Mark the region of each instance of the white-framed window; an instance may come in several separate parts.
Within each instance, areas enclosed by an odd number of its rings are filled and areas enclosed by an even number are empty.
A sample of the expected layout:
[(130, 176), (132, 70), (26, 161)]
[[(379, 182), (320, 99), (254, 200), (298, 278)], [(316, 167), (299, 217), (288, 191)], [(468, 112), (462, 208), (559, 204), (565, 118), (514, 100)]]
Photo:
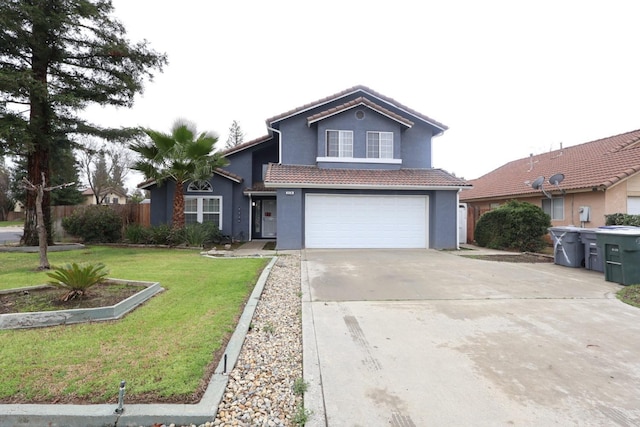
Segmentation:
[(367, 131), (367, 137), (366, 146), (367, 158), (393, 159), (393, 132), (379, 132)]
[(222, 229), (222, 197), (219, 196), (207, 197), (185, 196), (185, 224), (212, 222), (217, 225), (219, 229)]
[(349, 158), (353, 157), (353, 131), (331, 130), (326, 130), (326, 153), (327, 157), (344, 157)]
[(555, 197), (557, 198), (547, 199), (549, 198), (542, 199), (542, 210), (550, 216), (552, 220), (564, 220), (564, 197)]
[(201, 180), (199, 181), (193, 181), (188, 184), (187, 189), (188, 192), (213, 192), (212, 184), (208, 181)]

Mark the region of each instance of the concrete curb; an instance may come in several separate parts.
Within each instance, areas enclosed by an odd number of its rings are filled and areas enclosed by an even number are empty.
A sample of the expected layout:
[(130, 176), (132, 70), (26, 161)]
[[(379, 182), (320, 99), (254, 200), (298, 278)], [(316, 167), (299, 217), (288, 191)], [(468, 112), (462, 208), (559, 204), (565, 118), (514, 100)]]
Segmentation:
[(196, 404), (137, 404), (127, 405), (125, 396), (124, 412), (120, 415), (115, 413), (116, 405), (111, 404), (89, 405), (62, 405), (12, 404), (0, 405), (0, 427), (28, 426), (59, 427), (104, 427), (109, 426), (128, 427), (149, 426), (157, 423), (169, 425), (201, 424), (214, 419), (228, 382), (228, 374), (236, 364), (247, 332), (266, 282), (278, 257), (274, 257), (262, 272), (248, 300), (235, 330), (229, 341), (225, 350), (227, 357), (227, 370), (224, 372), (224, 358), (219, 363), (200, 402)]
[(322, 383), (322, 379), (317, 345), (309, 279), (306, 258), (306, 253), (303, 249), (301, 260), (301, 280), (302, 302), (303, 354), (303, 377), (308, 386), (308, 388), (304, 395), (304, 409), (311, 411), (311, 415), (305, 425), (307, 427), (326, 427), (327, 425), (325, 404)]

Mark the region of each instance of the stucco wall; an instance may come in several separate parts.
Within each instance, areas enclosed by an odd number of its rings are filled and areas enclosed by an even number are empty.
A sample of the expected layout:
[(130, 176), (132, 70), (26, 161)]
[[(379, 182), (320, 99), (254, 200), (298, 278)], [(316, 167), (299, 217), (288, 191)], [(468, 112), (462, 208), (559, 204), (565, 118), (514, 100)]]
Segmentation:
[(457, 230), (458, 226), (457, 222), (458, 202), (457, 191), (436, 191), (430, 192), (429, 217), (429, 247), (435, 249), (453, 249), (457, 248)]
[(620, 183), (609, 188), (604, 192), (605, 198), (605, 214), (622, 213), (627, 213), (627, 180)]

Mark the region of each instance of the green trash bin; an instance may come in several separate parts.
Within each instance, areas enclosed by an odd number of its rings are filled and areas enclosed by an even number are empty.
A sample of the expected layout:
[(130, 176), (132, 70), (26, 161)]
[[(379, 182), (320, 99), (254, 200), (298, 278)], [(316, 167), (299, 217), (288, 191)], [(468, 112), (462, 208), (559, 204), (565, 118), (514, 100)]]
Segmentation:
[(604, 266), (605, 280), (625, 285), (640, 284), (640, 227), (626, 227), (624, 228), (601, 228), (596, 231), (597, 245), (602, 248), (604, 256)]

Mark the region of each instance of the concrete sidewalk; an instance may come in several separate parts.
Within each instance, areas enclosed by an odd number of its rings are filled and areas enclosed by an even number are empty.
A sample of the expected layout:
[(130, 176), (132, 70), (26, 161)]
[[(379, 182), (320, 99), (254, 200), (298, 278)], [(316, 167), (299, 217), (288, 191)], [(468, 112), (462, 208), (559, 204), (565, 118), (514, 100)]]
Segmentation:
[(604, 281), (603, 273), (549, 264), (522, 264), (477, 260), (459, 256), (461, 252), (422, 250), (304, 250), (303, 255), (303, 280), (304, 376), (311, 386), (305, 396), (305, 406), (315, 412), (307, 426), (441, 426), (640, 425), (640, 345), (640, 310), (618, 301), (614, 295), (622, 286)]

